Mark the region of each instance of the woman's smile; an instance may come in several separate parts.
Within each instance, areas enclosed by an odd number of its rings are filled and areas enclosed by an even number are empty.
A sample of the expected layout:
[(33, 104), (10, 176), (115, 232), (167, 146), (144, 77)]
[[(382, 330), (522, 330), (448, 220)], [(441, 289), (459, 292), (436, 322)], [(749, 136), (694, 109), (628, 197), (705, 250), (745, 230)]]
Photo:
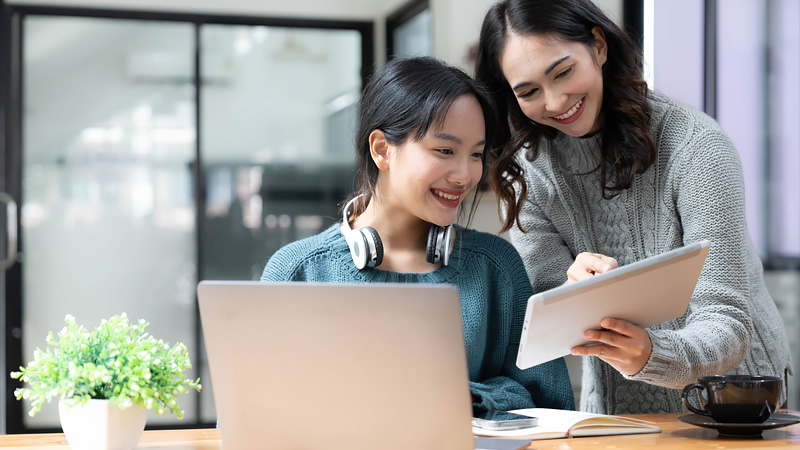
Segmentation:
[(448, 207), (455, 208), (459, 206), (461, 197), (465, 191), (446, 191), (433, 188), (430, 190), (434, 195), (434, 196), (439, 202)]
[(584, 98), (582, 97), (578, 102), (573, 105), (568, 111), (560, 115), (552, 116), (552, 119), (559, 123), (564, 124), (568, 124), (573, 122), (578, 119), (581, 115), (584, 109)]

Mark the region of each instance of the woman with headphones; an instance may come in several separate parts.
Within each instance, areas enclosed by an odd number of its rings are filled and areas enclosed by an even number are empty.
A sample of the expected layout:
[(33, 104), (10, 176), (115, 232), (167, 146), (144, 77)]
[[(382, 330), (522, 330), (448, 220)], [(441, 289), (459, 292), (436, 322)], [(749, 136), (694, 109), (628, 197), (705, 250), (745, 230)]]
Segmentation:
[(371, 78), (364, 91), (359, 108), (359, 124), (356, 137), (357, 158), (357, 191), (343, 208), (343, 220), (319, 234), (284, 246), (268, 260), (261, 281), (444, 283), (459, 288), (471, 388), (475, 407), (492, 410), (538, 407), (574, 409), (574, 400), (565, 362), (559, 359), (522, 371), (515, 364), (527, 301), (533, 292), (519, 254), (508, 242), (494, 235), (454, 225), (463, 209), (462, 202), (470, 196), (469, 220), (477, 207), (477, 186), (481, 181), (495, 126), (496, 111), (484, 89), (462, 71), (429, 57), (392, 60)]

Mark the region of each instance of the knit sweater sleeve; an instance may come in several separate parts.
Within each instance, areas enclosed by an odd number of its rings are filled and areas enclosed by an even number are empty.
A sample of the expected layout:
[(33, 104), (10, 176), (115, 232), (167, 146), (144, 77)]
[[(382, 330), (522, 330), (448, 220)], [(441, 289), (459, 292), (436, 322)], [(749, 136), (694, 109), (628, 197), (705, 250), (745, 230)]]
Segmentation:
[(668, 181), (683, 232), (683, 243), (688, 244), (706, 239), (711, 241), (710, 250), (687, 312), (685, 326), (677, 329), (647, 329), (653, 345), (651, 357), (640, 373), (628, 378), (666, 387), (679, 389), (703, 375), (727, 373), (744, 361), (753, 333), (753, 325), (748, 299), (748, 265), (753, 263), (753, 254), (745, 222), (744, 182), (738, 154), (729, 138), (715, 126), (697, 131), (688, 142), (689, 147), (679, 152)]
[(505, 342), (495, 343), (503, 353), (500, 357), (500, 373), (496, 376), (477, 382), (471, 382), (471, 388), (476, 401), (476, 405), (488, 409), (507, 410), (534, 407), (541, 407), (563, 409), (574, 409), (575, 405), (568, 373), (565, 362), (561, 358), (524, 370), (519, 369), (516, 365), (516, 361), (528, 298), (533, 294), (520, 255), (511, 244), (497, 237), (495, 248), (492, 252), (498, 267), (496, 288), (490, 301), (504, 310), (502, 315), (510, 320), (503, 321), (510, 324), (509, 328), (497, 331), (497, 336), (506, 335)]
[(276, 282), (305, 281), (303, 269), (303, 264), (306, 259), (304, 256), (302, 247), (305, 242), (299, 241), (287, 245), (281, 248), (272, 255), (265, 266), (260, 281), (265, 282)]

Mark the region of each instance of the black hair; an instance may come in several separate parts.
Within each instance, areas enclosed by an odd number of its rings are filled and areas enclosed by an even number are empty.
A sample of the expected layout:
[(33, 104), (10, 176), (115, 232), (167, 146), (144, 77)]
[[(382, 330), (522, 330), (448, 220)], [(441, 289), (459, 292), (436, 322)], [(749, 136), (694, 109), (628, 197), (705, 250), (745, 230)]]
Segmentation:
[[(433, 57), (394, 58), (370, 78), (363, 92), (358, 111), (358, 126), (355, 137), (355, 145), (357, 153), (356, 182), (356, 191), (350, 199), (363, 194), (361, 198), (355, 201), (353, 209), (355, 215), (362, 214), (374, 194), (379, 172), (371, 156), (369, 136), (375, 130), (383, 131), (386, 141), (393, 145), (401, 145), (409, 140), (416, 141), (423, 139), (429, 129), (441, 126), (453, 102), (463, 95), (473, 96), (479, 103), (483, 113), (485, 123), (487, 148), (494, 139), (498, 115), (492, 99), (483, 86), (460, 69), (449, 65)], [(478, 191), (475, 187), (467, 222), (471, 221), (477, 207)], [(487, 164), (485, 159), (480, 185), (485, 183)]]
[(602, 69), (603, 89), (601, 142), (600, 185), (604, 198), (610, 198), (631, 185), (635, 175), (644, 172), (655, 162), (657, 150), (649, 129), (651, 110), (647, 100), (648, 90), (642, 74), (641, 53), (630, 38), (590, 0), (501, 0), (493, 5), (485, 16), (480, 34), (476, 67), (476, 78), (485, 84), (496, 100), (501, 119), (498, 139), (506, 144), (495, 155), (491, 173), (498, 182), (492, 185), (507, 212), (504, 218), (503, 230), (507, 230), (516, 222), (520, 230), (519, 211), (527, 196), (522, 167), (514, 160), (518, 150), (524, 147), (526, 159), (533, 161), (537, 156), (539, 143), (542, 137), (554, 139), (558, 132), (555, 128), (533, 123), (522, 111), (500, 67), (500, 59), (509, 34), (550, 37), (582, 44), (590, 48), (595, 42), (593, 28), (600, 27), (607, 42), (607, 59)]

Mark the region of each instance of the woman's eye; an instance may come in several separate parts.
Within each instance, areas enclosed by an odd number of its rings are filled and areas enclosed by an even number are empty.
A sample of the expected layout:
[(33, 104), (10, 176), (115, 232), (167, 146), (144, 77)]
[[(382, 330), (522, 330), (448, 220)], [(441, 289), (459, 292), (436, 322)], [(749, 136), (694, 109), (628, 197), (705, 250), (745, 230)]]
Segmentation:
[(567, 75), (572, 71), (572, 67), (570, 67), (561, 72), (556, 75), (555, 79), (558, 79), (563, 77)]
[(484, 152), (476, 152), (471, 155), (475, 158), (477, 158), (483, 160), (484, 156), (485, 156)]
[(437, 151), (443, 154), (448, 155), (453, 154), (453, 152), (451, 149), (447, 148), (439, 148), (441, 149), (437, 149)]
[(536, 92), (538, 91), (538, 88), (535, 88), (531, 90), (518, 95), (519, 98), (526, 98), (531, 96)]

